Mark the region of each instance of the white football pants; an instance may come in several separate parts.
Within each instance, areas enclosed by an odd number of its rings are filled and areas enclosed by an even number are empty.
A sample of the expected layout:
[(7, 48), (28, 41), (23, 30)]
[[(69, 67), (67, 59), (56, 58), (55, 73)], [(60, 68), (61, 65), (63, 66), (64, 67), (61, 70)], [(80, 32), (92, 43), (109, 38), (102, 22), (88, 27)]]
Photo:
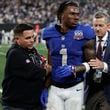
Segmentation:
[(68, 88), (64, 89), (66, 88), (62, 88), (56, 87), (52, 85), (49, 90), (49, 95), (48, 99), (47, 108), (46, 110), (82, 110), (83, 101), (84, 91), (84, 86), (83, 82), (80, 83), (72, 87)]

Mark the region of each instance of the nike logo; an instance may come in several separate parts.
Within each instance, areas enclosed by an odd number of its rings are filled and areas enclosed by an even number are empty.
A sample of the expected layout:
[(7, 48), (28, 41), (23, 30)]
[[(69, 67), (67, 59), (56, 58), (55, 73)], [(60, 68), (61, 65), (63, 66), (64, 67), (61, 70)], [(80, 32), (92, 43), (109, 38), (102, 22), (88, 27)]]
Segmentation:
[(83, 89), (76, 89), (76, 91), (81, 91)]

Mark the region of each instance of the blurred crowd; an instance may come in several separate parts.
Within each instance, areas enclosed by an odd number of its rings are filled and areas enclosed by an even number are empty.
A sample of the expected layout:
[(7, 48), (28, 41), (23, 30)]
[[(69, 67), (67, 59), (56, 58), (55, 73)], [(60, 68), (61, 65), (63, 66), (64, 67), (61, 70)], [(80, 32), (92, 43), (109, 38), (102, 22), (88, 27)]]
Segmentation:
[[(52, 24), (57, 21), (56, 14), (57, 9), (60, 3), (64, 1), (65, 0), (0, 0), (0, 24), (8, 23), (9, 24), (24, 23), (26, 22), (34, 24), (42, 24), (44, 26)], [(110, 7), (110, 1), (108, 0), (76, 0), (76, 1), (80, 3), (80, 12), (81, 10), (80, 17), (80, 21), (84, 23), (91, 23), (91, 20), (93, 16), (94, 12), (96, 12), (98, 10), (103, 11), (101, 10), (108, 12), (110, 15), (110, 10), (109, 5)], [(3, 43), (10, 44), (12, 40), (13, 36), (13, 34), (12, 30), (9, 32), (5, 32), (5, 30), (2, 30), (0, 33), (0, 44)]]
[[(21, 23), (26, 22), (35, 24), (39, 23), (42, 24), (47, 25), (51, 23), (56, 21), (56, 10), (60, 3), (61, 2), (65, 0), (0, 0), (0, 23)], [(93, 14), (96, 10), (101, 10), (108, 11), (110, 15), (110, 10), (109, 5), (110, 7), (110, 1), (108, 0), (75, 0), (78, 1), (80, 3), (81, 15), (81, 21), (86, 22), (90, 22), (91, 18)]]

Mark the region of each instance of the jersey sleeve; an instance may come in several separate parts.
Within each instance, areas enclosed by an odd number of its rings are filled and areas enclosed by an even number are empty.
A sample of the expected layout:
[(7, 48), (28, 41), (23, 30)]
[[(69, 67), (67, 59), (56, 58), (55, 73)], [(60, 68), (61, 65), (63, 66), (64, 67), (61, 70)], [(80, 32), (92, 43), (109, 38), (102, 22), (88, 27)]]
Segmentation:
[(42, 35), (41, 35), (43, 40), (46, 40), (50, 38), (57, 37), (61, 34), (56, 30), (55, 25), (51, 27), (47, 27), (42, 30)]

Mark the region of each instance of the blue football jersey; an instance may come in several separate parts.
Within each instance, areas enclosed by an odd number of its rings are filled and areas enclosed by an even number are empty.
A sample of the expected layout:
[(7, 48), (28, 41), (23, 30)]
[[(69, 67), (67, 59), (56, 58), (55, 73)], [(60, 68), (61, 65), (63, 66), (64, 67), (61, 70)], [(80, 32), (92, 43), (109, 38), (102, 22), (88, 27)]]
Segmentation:
[[(43, 39), (47, 41), (48, 49), (49, 47), (51, 57), (52, 65), (53, 68), (56, 69), (60, 66), (69, 65), (78, 65), (82, 63), (83, 61), (83, 48), (86, 42), (91, 39), (95, 38), (95, 34), (94, 31), (91, 26), (87, 25), (84, 25), (78, 24), (75, 28), (71, 29), (66, 33), (64, 35), (59, 32), (56, 28), (55, 25), (52, 27), (45, 28), (43, 31)], [(81, 79), (82, 81), (83, 75), (83, 74), (79, 76), (78, 75), (78, 79)], [(76, 79), (77, 81), (77, 78)]]

